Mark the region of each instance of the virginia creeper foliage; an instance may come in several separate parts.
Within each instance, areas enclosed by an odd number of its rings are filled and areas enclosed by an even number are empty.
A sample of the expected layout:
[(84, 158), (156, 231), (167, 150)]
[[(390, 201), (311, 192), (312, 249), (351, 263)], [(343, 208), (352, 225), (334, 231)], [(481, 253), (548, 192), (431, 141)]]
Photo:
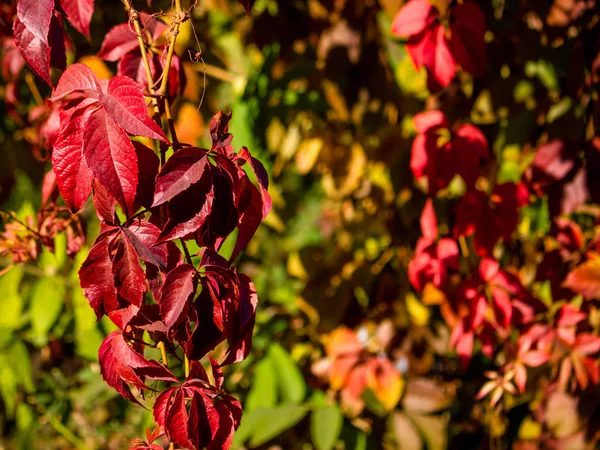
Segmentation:
[[(170, 26), (146, 13), (139, 14), (126, 2), (131, 21), (116, 27), (107, 33), (98, 57), (119, 62), (118, 75), (101, 82), (86, 64), (72, 63), (53, 84), (50, 69), (54, 56), (64, 59), (64, 46), (54, 45), (55, 35), (62, 39), (64, 17), (84, 36), (89, 37), (94, 0), (18, 1), (14, 29), (15, 44), (23, 58), (44, 81), (55, 87), (47, 102), (55, 119), (47, 122), (53, 170), (48, 190), (57, 189), (73, 215), (82, 209), (91, 197), (102, 227), (79, 272), (81, 286), (98, 319), (107, 315), (119, 329), (108, 335), (98, 351), (103, 380), (125, 398), (139, 404), (146, 391), (156, 392), (158, 380), (165, 389), (155, 395), (154, 414), (158, 428), (148, 432), (147, 442), (134, 441), (132, 448), (158, 448), (154, 441), (163, 435), (181, 447), (192, 449), (228, 449), (241, 420), (241, 406), (236, 399), (224, 393), (222, 367), (245, 359), (250, 350), (258, 297), (252, 281), (232, 265), (271, 209), (267, 173), (246, 147), (236, 152), (228, 128), (232, 112), (218, 113), (210, 123), (211, 148), (203, 149), (179, 141), (171, 128), (169, 139), (158, 122), (149, 116), (149, 101), (145, 93), (154, 92), (154, 80), (168, 80), (166, 91), (158, 97), (155, 112), (168, 114), (167, 98), (176, 96), (182, 86), (178, 56), (163, 58), (150, 51), (147, 59), (140, 55), (162, 37), (161, 51), (168, 51), (175, 43), (163, 36), (187, 20), (187, 14), (178, 8), (177, 25)], [(170, 363), (185, 359), (185, 380), (180, 380), (168, 367)], [(162, 349), (161, 361), (149, 359), (143, 354), (146, 345)], [(233, 239), (233, 250), (227, 259), (218, 253), (227, 239)], [(141, 44), (131, 22), (144, 28), (148, 41)], [(160, 155), (136, 139), (135, 135), (155, 142)], [(191, 255), (186, 248), (191, 240), (201, 249), (198, 255)], [(205, 360), (212, 369), (209, 377), (200, 362)], [(219, 362), (208, 355), (219, 347)], [(243, 2), (248, 13), (252, 2)], [(252, 173), (258, 184), (254, 184), (247, 173)], [(167, 159), (167, 149), (174, 150)]]

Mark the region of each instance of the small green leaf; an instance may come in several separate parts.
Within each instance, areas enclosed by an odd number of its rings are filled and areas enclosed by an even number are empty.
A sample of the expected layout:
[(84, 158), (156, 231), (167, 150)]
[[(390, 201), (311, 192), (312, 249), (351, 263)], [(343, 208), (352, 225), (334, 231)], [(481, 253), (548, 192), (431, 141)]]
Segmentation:
[(337, 405), (326, 405), (316, 409), (311, 416), (311, 436), (313, 444), (317, 450), (332, 450), (339, 438), (342, 429), (343, 421), (343, 416)]
[(267, 408), (275, 406), (277, 401), (277, 379), (275, 365), (271, 358), (267, 357), (261, 360), (256, 366), (251, 388), (246, 399), (244, 406), (244, 411), (249, 413), (258, 408)]
[(65, 284), (55, 277), (45, 277), (36, 282), (33, 288), (29, 313), (32, 327), (33, 339), (34, 343), (39, 346), (45, 345), (48, 341), (48, 333), (58, 318), (63, 307), (66, 291)]
[(306, 393), (306, 386), (305, 381), (301, 373), (296, 364), (285, 349), (277, 343), (273, 343), (269, 348), (268, 352), (268, 356), (273, 361), (278, 378), (281, 397), (284, 403), (299, 403), (304, 400)]
[(3, 311), (0, 315), (0, 327), (4, 327), (10, 329), (16, 329), (20, 327), (23, 321), (22, 316), (23, 304), (23, 300), (19, 292), (20, 283), (23, 277), (23, 269), (19, 266), (15, 266), (0, 277), (0, 311)]
[(257, 447), (269, 441), (288, 429), (292, 427), (302, 420), (306, 415), (308, 411), (307, 407), (303, 405), (287, 405), (279, 407), (266, 409), (263, 408), (255, 410), (255, 413), (260, 415), (256, 420), (253, 429), (252, 437), (249, 444), (250, 447)]

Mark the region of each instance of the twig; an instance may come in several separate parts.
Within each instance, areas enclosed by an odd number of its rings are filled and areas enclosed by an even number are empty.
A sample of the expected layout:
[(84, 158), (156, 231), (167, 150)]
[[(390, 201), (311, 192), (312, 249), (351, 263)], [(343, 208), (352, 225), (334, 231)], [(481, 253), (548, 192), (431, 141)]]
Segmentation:
[(179, 33), (179, 26), (189, 18), (181, 6), (181, 0), (175, 0), (175, 10), (173, 14), (171, 29), (169, 33), (169, 39), (167, 56), (163, 70), (162, 78), (160, 86), (157, 91), (157, 94), (161, 96), (166, 96), (170, 69), (172, 62), (176, 40)]
[(34, 78), (32, 74), (28, 72), (25, 76), (25, 80), (32, 93), (33, 96), (36, 102), (39, 106), (44, 105), (45, 103), (35, 83), (35, 82)]

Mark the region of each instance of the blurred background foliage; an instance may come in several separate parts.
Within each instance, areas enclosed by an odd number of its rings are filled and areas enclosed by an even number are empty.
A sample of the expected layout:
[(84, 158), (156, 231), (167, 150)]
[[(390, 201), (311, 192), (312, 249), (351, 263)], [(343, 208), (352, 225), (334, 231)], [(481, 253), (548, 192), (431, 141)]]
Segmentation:
[[(551, 427), (558, 437), (568, 436), (581, 425), (554, 419), (554, 425), (536, 423), (523, 408), (514, 408), (510, 427), (490, 411), (473, 403), (483, 380), (483, 366), (461, 376), (457, 357), (448, 349), (449, 332), (438, 315), (435, 293), (417, 297), (410, 289), (406, 270), (420, 232), (418, 221), (426, 196), (421, 186), (415, 185), (409, 166), (413, 115), (426, 109), (442, 108), (449, 118), (467, 117), (483, 130), (494, 152), (499, 181), (518, 181), (532, 159), (539, 139), (578, 139), (584, 133), (585, 102), (581, 101), (584, 56), (598, 41), (576, 39), (586, 23), (599, 20), (598, 13), (581, 1), (527, 2), (500, 0), (481, 2), (488, 21), (489, 58), (485, 85), (463, 73), (440, 96), (429, 95), (425, 73), (416, 71), (401, 42), (390, 34), (391, 21), (403, 0), (257, 0), (250, 19), (235, 1), (201, 0), (193, 11), (192, 22), (183, 25), (176, 52), (185, 60), (186, 88), (176, 105), (179, 140), (200, 145), (208, 141), (207, 120), (226, 104), (234, 111), (230, 128), (237, 146), (246, 145), (264, 163), (270, 175), (274, 209), (240, 260), (240, 270), (254, 279), (260, 299), (252, 356), (229, 370), (227, 389), (243, 400), (244, 418), (234, 444), (238, 447), (320, 450), (489, 448), (483, 437), (507, 435), (512, 442), (540, 432), (540, 427)], [(34, 261), (14, 266), (6, 251), (0, 265), (0, 449), (126, 449), (129, 436), (141, 436), (151, 421), (150, 412), (128, 403), (102, 381), (97, 360), (97, 347), (114, 326), (104, 318), (97, 323), (79, 287), (77, 272), (86, 250), (73, 259), (67, 256), (67, 237), (63, 232), (54, 240), (55, 251), (43, 250)], [(17, 87), (22, 104), (15, 109), (0, 104), (0, 201), (3, 211), (12, 211), (23, 224), (35, 217), (41, 205), (40, 186), (50, 162), (44, 162), (44, 150), (36, 141), (36, 124), (27, 114), (39, 90), (44, 98), (49, 91), (25, 69)], [(377, 385), (364, 395), (359, 415), (336, 400), (336, 393), (317, 373), (335, 329), (352, 330), (372, 356), (392, 347), (389, 358), (401, 379)], [(68, 57), (88, 64), (103, 79), (115, 74), (116, 66), (94, 57), (109, 27), (127, 21), (118, 1), (96, 0), (90, 43), (74, 32), (78, 53)], [(541, 199), (524, 210), (517, 232), (534, 247), (550, 229), (548, 203)], [(90, 244), (98, 233), (98, 221), (90, 208), (82, 214)], [(555, 400), (554, 414), (570, 414), (574, 407), (570, 396)], [(455, 182), (443, 195), (457, 202), (465, 187)], [(152, 11), (168, 10), (171, 2), (154, 0)], [(528, 260), (522, 265), (525, 272), (535, 263)]]

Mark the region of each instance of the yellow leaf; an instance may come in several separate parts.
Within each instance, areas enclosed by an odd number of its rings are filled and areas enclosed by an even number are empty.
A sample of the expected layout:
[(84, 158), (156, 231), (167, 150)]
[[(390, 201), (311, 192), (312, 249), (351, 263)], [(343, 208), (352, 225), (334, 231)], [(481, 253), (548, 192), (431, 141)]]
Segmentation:
[(428, 324), (430, 317), (430, 313), (429, 309), (418, 300), (414, 294), (408, 293), (406, 297), (406, 303), (409, 315), (410, 315), (412, 322), (418, 325), (424, 326)]
[(424, 288), (422, 294), (421, 298), (424, 305), (440, 305), (446, 302), (447, 300), (445, 293), (440, 290), (431, 283), (427, 283)]
[(202, 136), (202, 133), (204, 129), (204, 124), (202, 116), (199, 112), (196, 107), (189, 103), (184, 103), (179, 110), (176, 122), (175, 127), (179, 141), (195, 145), (197, 145), (198, 141)]
[(113, 75), (111, 71), (103, 60), (95, 56), (87, 55), (80, 58), (79, 62), (88, 66), (99, 79), (110, 79)]

